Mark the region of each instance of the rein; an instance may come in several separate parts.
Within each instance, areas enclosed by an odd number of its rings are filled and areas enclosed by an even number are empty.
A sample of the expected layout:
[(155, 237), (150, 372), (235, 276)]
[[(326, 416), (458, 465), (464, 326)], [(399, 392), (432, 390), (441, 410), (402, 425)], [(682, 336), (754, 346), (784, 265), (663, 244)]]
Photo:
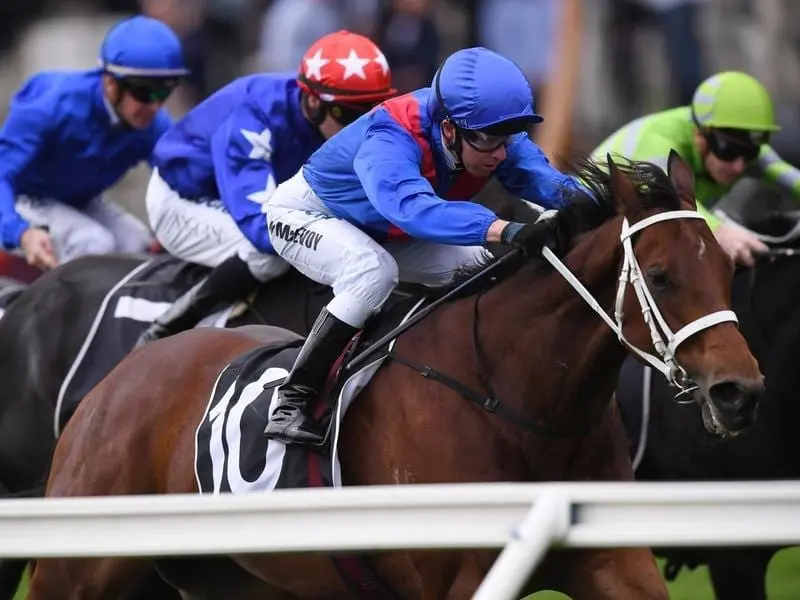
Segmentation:
[[(466, 399), (512, 424), (535, 435), (551, 438), (561, 438), (585, 435), (591, 428), (587, 427), (569, 431), (552, 428), (538, 423), (498, 400), (489, 379), (484, 375), (488, 361), (481, 345), (478, 333), (479, 315), (479, 301), (483, 292), (476, 293), (472, 324), (472, 345), (479, 366), (478, 375), (484, 393), (477, 392), (455, 379), (428, 366), (416, 363), (397, 354), (391, 349), (385, 351), (384, 356), (415, 371), (424, 377), (448, 387)], [(464, 293), (466, 289), (484, 279), (507, 263), (518, 259), (523, 251), (515, 249), (507, 253), (488, 266), (448, 292), (396, 327), (350, 360), (345, 369), (351, 372), (366, 364), (369, 358), (376, 354), (401, 334), (426, 317), (441, 305)], [(605, 412), (610, 414), (610, 404)]]
[[(476, 294), (473, 312), (472, 327), (472, 345), (479, 367), (477, 374), (484, 394), (474, 391), (457, 380), (426, 365), (420, 365), (398, 355), (391, 350), (387, 352), (387, 357), (399, 363), (412, 369), (424, 377), (448, 387), (489, 412), (494, 414), (513, 425), (528, 432), (539, 436), (556, 439), (581, 436), (585, 435), (591, 430), (590, 426), (569, 430), (556, 429), (539, 423), (527, 417), (508, 405), (501, 403), (493, 389), (490, 378), (486, 376), (488, 361), (480, 342), (478, 331), (480, 314), (479, 309), (479, 302), (483, 292)], [(610, 402), (604, 411), (603, 422), (610, 413)]]
[(777, 258), (800, 256), (800, 248), (772, 248), (765, 251), (760, 251), (756, 250), (752, 252), (753, 256), (758, 259), (773, 260)]
[(385, 345), (426, 317), (441, 305), (462, 294), (464, 290), (487, 277), (491, 272), (495, 271), (513, 259), (517, 259), (522, 251), (512, 250), (463, 282), (427, 306), (393, 329), (366, 349), (356, 355), (346, 366), (347, 371), (355, 370), (364, 365), (371, 356), (375, 354)]

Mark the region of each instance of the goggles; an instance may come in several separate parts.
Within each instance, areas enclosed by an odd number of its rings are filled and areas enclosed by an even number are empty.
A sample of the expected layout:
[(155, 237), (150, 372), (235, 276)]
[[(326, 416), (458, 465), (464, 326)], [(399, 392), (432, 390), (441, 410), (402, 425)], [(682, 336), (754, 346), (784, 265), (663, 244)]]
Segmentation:
[(344, 126), (348, 125), (371, 110), (375, 104), (354, 104), (330, 103), (328, 109), (330, 114), (337, 123)]
[(495, 151), (501, 147), (507, 146), (511, 139), (512, 135), (490, 135), (482, 131), (464, 130), (463, 128), (461, 131), (464, 141), (476, 150), (480, 152), (490, 153)]
[(768, 132), (755, 132), (727, 129), (712, 129), (702, 132), (708, 142), (710, 152), (719, 159), (725, 162), (732, 162), (742, 157), (747, 163), (757, 158), (762, 145), (768, 142), (769, 136)]
[(179, 84), (178, 78), (130, 78), (117, 79), (122, 90), (127, 93), (137, 101), (144, 104), (159, 103), (165, 102)]

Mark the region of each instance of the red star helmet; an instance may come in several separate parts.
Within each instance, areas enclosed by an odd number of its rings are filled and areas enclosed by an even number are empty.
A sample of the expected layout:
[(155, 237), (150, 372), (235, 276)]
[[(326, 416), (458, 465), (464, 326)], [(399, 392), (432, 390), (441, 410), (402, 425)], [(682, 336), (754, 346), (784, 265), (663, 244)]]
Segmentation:
[(305, 92), (316, 96), (325, 102), (347, 105), (377, 104), (397, 94), (397, 90), (392, 87), (391, 71), (385, 57), (378, 47), (369, 38), (344, 30), (321, 37), (308, 49), (301, 62), (298, 77), (299, 85)]

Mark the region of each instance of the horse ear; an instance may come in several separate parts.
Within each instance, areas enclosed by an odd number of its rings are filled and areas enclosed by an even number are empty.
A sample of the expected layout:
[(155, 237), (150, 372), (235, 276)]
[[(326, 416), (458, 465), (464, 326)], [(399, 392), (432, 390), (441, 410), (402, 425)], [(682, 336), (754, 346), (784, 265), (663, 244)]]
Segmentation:
[(667, 163), (667, 173), (679, 197), (684, 201), (690, 204), (696, 210), (695, 190), (694, 192), (695, 178), (691, 168), (681, 156), (673, 149), (671, 149), (669, 155)]
[(629, 218), (629, 220), (634, 220), (636, 214), (641, 210), (637, 191), (633, 182), (616, 164), (613, 160), (610, 154), (607, 154), (607, 162), (609, 170), (611, 192), (616, 202), (619, 213)]

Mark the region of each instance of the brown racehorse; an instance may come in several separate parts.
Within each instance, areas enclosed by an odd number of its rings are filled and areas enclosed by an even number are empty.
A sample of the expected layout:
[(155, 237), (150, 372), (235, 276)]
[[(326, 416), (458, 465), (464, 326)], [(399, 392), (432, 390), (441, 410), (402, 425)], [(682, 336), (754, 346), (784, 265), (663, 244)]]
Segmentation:
[[(625, 432), (610, 399), (627, 350), (563, 278), (538, 260), (529, 260), (476, 293), (446, 303), (398, 338), (395, 354), (435, 368), (473, 390), (491, 390), (504, 409), (492, 413), (466, 400), (450, 387), (423, 377), (403, 363), (387, 360), (349, 410), (341, 434), (340, 455), (345, 485), (416, 483), (633, 479)], [(219, 372), (233, 359), (247, 350), (294, 335), (280, 329), (259, 327), (228, 330), (195, 330), (158, 342), (129, 355), (85, 398), (57, 443), (47, 496), (196, 493), (193, 464), (195, 432)], [(623, 226), (647, 225), (632, 236), (632, 251), (657, 309), (673, 330), (728, 308), (733, 267), (702, 220), (694, 219), (694, 211), (693, 177), (688, 166), (675, 154), (670, 156), (669, 177), (657, 167), (644, 163), (618, 165), (609, 160), (608, 172), (588, 163), (577, 172), (601, 200), (589, 202), (581, 195), (565, 211), (572, 243), (564, 261), (602, 306), (613, 307), (624, 254), (620, 239)], [(706, 406), (715, 429), (741, 430), (753, 421), (764, 378), (734, 323), (724, 321), (701, 328), (677, 349), (676, 359), (699, 388), (695, 398)], [(649, 549), (554, 551), (540, 568), (529, 587), (559, 589), (577, 600), (668, 599), (667, 592)], [(495, 551), (471, 551), (381, 553), (373, 558), (374, 569), (402, 598), (469, 599), (497, 555)], [(120, 559), (41, 560), (35, 566), (29, 598), (118, 598), (153, 566), (151, 561)], [(259, 597), (237, 589), (232, 579), (224, 598), (353, 598), (325, 556), (233, 556), (232, 560), (264, 583)], [(625, 339), (638, 348), (656, 351), (636, 296), (628, 290), (623, 303)], [(184, 579), (202, 589), (204, 570)], [(536, 426), (563, 432), (563, 437), (541, 435)]]

